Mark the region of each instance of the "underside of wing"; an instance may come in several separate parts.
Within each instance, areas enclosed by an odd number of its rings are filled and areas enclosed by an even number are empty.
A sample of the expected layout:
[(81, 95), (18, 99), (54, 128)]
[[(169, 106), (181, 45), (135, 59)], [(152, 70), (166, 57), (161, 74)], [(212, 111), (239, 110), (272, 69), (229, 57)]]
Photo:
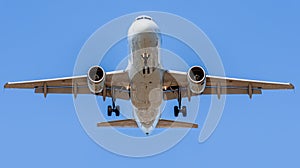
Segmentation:
[[(32, 89), (34, 89), (36, 93), (43, 93), (46, 98), (46, 94), (74, 94), (75, 96), (78, 94), (93, 94), (89, 88), (87, 80), (87, 75), (83, 75), (81, 76), (75, 76), (69, 77), (57, 78), (38, 80), (27, 81), (15, 82), (9, 82), (4, 85), (4, 88)], [(107, 97), (112, 97), (114, 94), (114, 98), (116, 98), (128, 100), (129, 98), (129, 90), (128, 92), (129, 82), (128, 73), (124, 71), (114, 71), (106, 73), (105, 84), (105, 92), (102, 92), (95, 94), (101, 96), (105, 95)]]
[(294, 87), (291, 83), (273, 82), (267, 81), (251, 80), (245, 79), (231, 78), (225, 77), (211, 76), (207, 76), (206, 79), (206, 88), (204, 94), (217, 94), (219, 98), (221, 94), (248, 94), (251, 99), (253, 94), (261, 94), (263, 89), (264, 90), (275, 90), (290, 89), (294, 89)]
[(235, 78), (231, 78), (214, 76), (206, 75), (206, 84), (205, 88), (202, 93), (193, 93), (189, 87), (188, 74), (184, 72), (170, 71), (165, 71), (163, 79), (164, 97), (165, 100), (178, 99), (179, 95), (179, 89), (180, 91), (181, 97), (187, 97), (196, 96), (202, 94), (206, 95), (207, 94), (214, 94), (219, 96), (223, 94), (248, 94), (251, 98), (253, 94), (261, 94), (263, 89), (264, 90), (294, 89), (294, 87), (291, 83), (273, 82), (254, 80), (241, 79)]

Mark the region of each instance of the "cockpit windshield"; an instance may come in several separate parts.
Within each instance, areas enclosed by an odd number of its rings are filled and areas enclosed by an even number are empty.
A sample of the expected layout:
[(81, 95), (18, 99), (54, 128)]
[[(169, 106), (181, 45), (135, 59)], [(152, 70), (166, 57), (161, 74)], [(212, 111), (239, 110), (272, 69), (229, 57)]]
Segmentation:
[(152, 20), (152, 18), (148, 16), (142, 15), (143, 16), (139, 16), (134, 20), (138, 20), (145, 19)]

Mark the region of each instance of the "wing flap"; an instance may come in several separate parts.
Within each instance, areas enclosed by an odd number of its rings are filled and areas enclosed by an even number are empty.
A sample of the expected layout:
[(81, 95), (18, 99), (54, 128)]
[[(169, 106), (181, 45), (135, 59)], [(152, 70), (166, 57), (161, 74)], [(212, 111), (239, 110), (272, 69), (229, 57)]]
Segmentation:
[[(85, 87), (77, 88), (75, 92), (75, 88), (71, 87), (59, 87), (57, 88), (47, 88), (46, 92), (44, 89), (45, 88), (35, 88), (35, 93), (39, 93), (56, 94), (75, 94), (76, 92), (76, 96), (78, 94), (92, 94), (89, 89), (90, 88)], [(116, 89), (114, 92), (114, 97), (118, 99), (129, 100), (129, 95), (128, 91), (121, 90)], [(112, 94), (110, 89), (107, 89), (106, 94), (107, 97), (112, 97)], [(103, 96), (103, 93), (101, 92), (96, 96)]]
[[(249, 90), (248, 89), (238, 88), (220, 88), (220, 94), (249, 94)], [(202, 94), (218, 94), (218, 89), (216, 88), (209, 88), (207, 86)], [(252, 94), (262, 94), (262, 91), (257, 89), (254, 89), (252, 92)]]
[[(239, 94), (249, 94), (249, 90), (248, 89), (238, 88), (220, 88), (220, 95), (229, 94), (234, 94), (232, 95)], [(178, 92), (176, 91), (171, 91), (169, 92), (164, 92), (164, 100), (167, 100), (178, 99)], [(218, 95), (218, 89), (216, 88), (205, 88), (204, 92), (201, 94), (206, 95)], [(183, 98), (188, 97), (187, 89), (181, 91), (181, 97)], [(252, 94), (262, 94), (262, 91), (258, 89), (254, 89), (253, 91), (252, 89)], [(200, 94), (195, 94), (191, 93), (191, 96), (196, 96)]]
[[(47, 94), (73, 94), (74, 92), (74, 88), (72, 87), (59, 87), (57, 88), (47, 88)], [(84, 87), (86, 88), (77, 88), (77, 94), (91, 94), (90, 90), (89, 89), (89, 88)], [(44, 88), (42, 87), (38, 87), (40, 88), (35, 88), (35, 93), (44, 93)]]

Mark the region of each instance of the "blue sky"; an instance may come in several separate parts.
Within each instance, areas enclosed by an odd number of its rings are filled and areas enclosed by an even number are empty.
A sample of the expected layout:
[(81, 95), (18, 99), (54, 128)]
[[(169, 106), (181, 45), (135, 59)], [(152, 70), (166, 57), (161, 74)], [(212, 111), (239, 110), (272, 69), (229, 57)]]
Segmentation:
[[(79, 2), (69, 1), (1, 1), (0, 2), (0, 55), (2, 59), (0, 63), (1, 73), (0, 85), (3, 86), (8, 81), (37, 79), (67, 76), (72, 75), (74, 63), (81, 47), (91, 34), (102, 25), (115, 18), (128, 13), (150, 10), (154, 10), (174, 13), (191, 21), (201, 28), (209, 37), (217, 49), (223, 62), (227, 76), (253, 79), (292, 82), (296, 87), (296, 91), (266, 91), (250, 100), (247, 96), (228, 96), (223, 116), (218, 127), (210, 139), (202, 144), (197, 143), (200, 129), (193, 130), (178, 144), (170, 150), (155, 156), (144, 158), (130, 158), (116, 155), (101, 148), (89, 138), (81, 127), (76, 115), (71, 95), (49, 95), (46, 100), (40, 95), (33, 94), (33, 90), (7, 90), (1, 89), (0, 98), (1, 105), (0, 109), (0, 167), (74, 167), (111, 166), (152, 167), (157, 166), (194, 167), (198, 166), (209, 167), (299, 167), (300, 136), (299, 105), (300, 96), (297, 90), (300, 79), (299, 74), (300, 14), (299, 7), (300, 3), (295, 0), (279, 1), (252, 1), (247, 2), (234, 0), (224, 1), (134, 1), (83, 1)], [(205, 100), (201, 102), (200, 113), (197, 120), (201, 127), (208, 107)], [(124, 46), (121, 55), (126, 54), (128, 46)], [(170, 44), (164, 44), (166, 48), (177, 49)]]

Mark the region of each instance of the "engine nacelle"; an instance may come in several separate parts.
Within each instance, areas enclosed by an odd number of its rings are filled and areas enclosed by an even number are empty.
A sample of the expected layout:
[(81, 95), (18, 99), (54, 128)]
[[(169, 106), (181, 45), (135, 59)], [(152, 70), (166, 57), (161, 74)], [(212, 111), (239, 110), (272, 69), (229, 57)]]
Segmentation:
[(104, 87), (106, 77), (105, 72), (102, 67), (101, 67), (97, 65), (96, 66), (92, 66), (88, 71), (87, 76), (87, 80), (88, 86), (91, 92), (95, 94), (101, 93)]
[(198, 66), (192, 66), (188, 71), (187, 78), (189, 85), (189, 87), (192, 92), (193, 93), (197, 94), (201, 94), (204, 90), (206, 85), (206, 75), (205, 71), (202, 67)]

